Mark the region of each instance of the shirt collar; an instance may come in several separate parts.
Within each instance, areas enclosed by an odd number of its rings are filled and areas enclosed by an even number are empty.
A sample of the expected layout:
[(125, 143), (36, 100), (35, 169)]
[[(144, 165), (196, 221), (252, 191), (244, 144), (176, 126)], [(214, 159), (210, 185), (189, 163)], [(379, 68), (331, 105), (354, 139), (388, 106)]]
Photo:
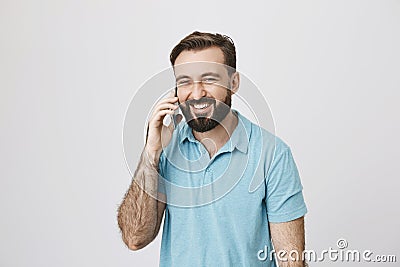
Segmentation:
[[(238, 123), (229, 141), (230, 145), (225, 150), (232, 152), (234, 148), (236, 148), (243, 153), (247, 153), (248, 146), (251, 132), (251, 122), (236, 110), (232, 109), (233, 112), (237, 115), (238, 119)], [(178, 133), (179, 143), (183, 143), (186, 139), (187, 140), (193, 143), (198, 142), (193, 135), (191, 127), (185, 122), (183, 122), (178, 125), (179, 135)]]

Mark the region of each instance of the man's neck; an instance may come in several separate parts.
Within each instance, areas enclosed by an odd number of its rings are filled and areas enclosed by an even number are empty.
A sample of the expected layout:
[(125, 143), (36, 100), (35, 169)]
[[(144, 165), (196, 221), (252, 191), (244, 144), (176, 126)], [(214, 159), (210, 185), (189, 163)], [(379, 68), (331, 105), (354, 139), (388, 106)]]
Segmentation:
[(207, 150), (211, 158), (230, 138), (238, 123), (238, 119), (236, 115), (231, 110), (223, 120), (214, 128), (208, 131), (204, 132), (200, 132), (192, 131), (195, 138), (203, 144)]

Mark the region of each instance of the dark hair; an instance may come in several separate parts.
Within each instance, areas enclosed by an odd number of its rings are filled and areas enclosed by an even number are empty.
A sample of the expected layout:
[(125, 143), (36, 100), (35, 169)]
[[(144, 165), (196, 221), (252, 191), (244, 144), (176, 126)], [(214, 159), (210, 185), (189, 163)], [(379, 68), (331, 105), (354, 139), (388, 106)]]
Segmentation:
[(183, 39), (175, 46), (171, 52), (170, 57), (170, 61), (173, 67), (174, 66), (176, 59), (182, 51), (189, 50), (200, 50), (214, 46), (218, 47), (222, 50), (224, 57), (224, 64), (236, 69), (236, 52), (233, 40), (230, 37), (216, 33), (215, 34), (203, 32), (195, 31), (187, 36)]

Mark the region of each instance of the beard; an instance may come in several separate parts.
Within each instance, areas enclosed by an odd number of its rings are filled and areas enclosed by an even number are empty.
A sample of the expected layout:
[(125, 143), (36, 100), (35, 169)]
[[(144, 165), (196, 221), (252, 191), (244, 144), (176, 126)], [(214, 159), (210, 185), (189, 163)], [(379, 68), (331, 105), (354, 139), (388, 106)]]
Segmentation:
[[(227, 116), (231, 109), (231, 91), (227, 89), (227, 95), (223, 103), (213, 98), (202, 97), (201, 99), (195, 100), (189, 100), (181, 104), (181, 109), (184, 116), (188, 124), (194, 131), (199, 132), (206, 132), (214, 128), (219, 125), (222, 120)], [(206, 111), (202, 112), (201, 109), (194, 111), (194, 105), (207, 105)]]

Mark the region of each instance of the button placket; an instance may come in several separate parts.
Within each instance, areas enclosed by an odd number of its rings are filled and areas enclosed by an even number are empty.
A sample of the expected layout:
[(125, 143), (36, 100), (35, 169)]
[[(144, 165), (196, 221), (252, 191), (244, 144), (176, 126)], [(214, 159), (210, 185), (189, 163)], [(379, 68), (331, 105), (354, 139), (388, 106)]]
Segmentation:
[(212, 182), (213, 172), (211, 168), (210, 167), (209, 165), (205, 170), (204, 175), (204, 182), (203, 184), (211, 183)]

